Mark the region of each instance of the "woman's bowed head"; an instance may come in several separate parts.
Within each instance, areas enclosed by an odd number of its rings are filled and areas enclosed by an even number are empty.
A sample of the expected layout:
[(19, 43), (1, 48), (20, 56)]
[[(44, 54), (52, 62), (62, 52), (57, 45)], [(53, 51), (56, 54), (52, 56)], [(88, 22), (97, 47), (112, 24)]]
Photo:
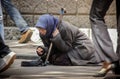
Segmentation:
[(47, 38), (51, 38), (57, 35), (59, 32), (57, 28), (57, 23), (58, 25), (59, 20), (53, 16), (49, 14), (45, 14), (41, 16), (40, 17), (38, 20), (37, 24), (35, 25), (36, 27), (36, 29), (37, 27), (41, 35), (46, 37)]

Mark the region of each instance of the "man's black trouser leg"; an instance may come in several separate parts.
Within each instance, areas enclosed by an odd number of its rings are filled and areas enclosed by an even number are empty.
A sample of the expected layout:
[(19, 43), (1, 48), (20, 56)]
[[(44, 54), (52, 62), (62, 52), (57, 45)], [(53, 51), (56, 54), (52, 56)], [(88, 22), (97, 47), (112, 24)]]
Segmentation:
[(116, 10), (117, 20), (117, 31), (118, 35), (117, 44), (117, 51), (116, 52), (118, 55), (120, 61), (120, 1), (118, 0), (116, 0), (116, 6), (117, 12)]
[(116, 10), (117, 24), (117, 31), (118, 35), (117, 33), (118, 38), (117, 39), (117, 48), (116, 52), (118, 56), (119, 60), (119, 61), (116, 62), (116, 66), (114, 71), (116, 75), (117, 74), (120, 74), (120, 0), (116, 0)]
[(7, 45), (6, 46), (1, 36), (1, 33), (0, 35), (0, 57), (4, 57), (6, 55), (11, 52), (11, 51)]

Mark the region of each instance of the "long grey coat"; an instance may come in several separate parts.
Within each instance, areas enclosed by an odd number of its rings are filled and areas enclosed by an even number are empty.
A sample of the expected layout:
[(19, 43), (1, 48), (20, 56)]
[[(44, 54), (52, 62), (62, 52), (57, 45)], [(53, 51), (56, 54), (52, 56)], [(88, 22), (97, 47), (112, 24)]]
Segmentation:
[[(53, 44), (53, 45), (49, 61), (52, 61), (53, 64), (59, 60), (56, 59), (60, 59), (58, 58), (62, 55), (67, 55), (70, 60), (73, 66), (74, 65), (80, 65), (95, 64), (98, 62), (98, 59), (96, 59), (95, 50), (93, 45), (88, 37), (76, 27), (66, 22), (62, 22), (60, 26), (59, 25), (58, 29), (60, 33), (56, 36), (49, 40), (44, 38), (44, 37), (41, 36), (43, 42), (45, 46), (46, 47), (48, 48), (50, 44), (51, 41)], [(64, 57), (61, 61), (62, 62), (64, 62)], [(55, 56), (56, 58), (54, 58)], [(60, 60), (58, 61), (60, 62)]]

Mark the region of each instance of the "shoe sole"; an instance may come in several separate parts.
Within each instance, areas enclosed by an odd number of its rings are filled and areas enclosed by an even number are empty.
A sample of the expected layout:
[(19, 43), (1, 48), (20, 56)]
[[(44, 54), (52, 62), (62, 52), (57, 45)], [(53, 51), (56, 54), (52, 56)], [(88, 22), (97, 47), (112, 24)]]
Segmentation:
[(13, 63), (16, 58), (16, 54), (14, 54), (5, 65), (7, 65), (1, 69), (0, 72), (0, 73), (3, 72), (8, 69), (11, 65), (12, 63), (13, 65)]
[(27, 36), (24, 41), (18, 43), (27, 43), (30, 39), (31, 35), (32, 37), (33, 32), (30, 32), (30, 33), (25, 36)]

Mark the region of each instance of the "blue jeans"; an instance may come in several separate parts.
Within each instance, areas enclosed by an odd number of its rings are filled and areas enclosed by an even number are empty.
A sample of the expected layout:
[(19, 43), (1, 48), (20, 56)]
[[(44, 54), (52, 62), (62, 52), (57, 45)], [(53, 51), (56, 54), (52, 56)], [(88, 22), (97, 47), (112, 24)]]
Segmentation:
[(23, 18), (20, 13), (17, 9), (11, 2), (11, 0), (1, 0), (2, 4), (2, 5), (5, 9), (10, 17), (14, 22), (19, 29), (21, 33), (22, 33), (26, 32), (29, 28), (29, 26)]
[(3, 40), (4, 40), (4, 27), (3, 20), (3, 16), (1, 4), (1, 0), (0, 1), (0, 33)]

